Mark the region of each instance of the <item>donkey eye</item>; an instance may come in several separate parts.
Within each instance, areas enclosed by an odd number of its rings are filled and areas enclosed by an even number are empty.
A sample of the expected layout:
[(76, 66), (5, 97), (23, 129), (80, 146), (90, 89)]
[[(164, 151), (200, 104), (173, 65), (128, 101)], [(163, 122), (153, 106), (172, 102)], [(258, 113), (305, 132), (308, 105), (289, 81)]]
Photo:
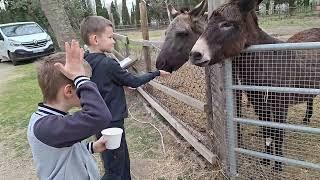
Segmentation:
[(219, 27), (222, 29), (228, 29), (234, 26), (233, 25), (233, 24), (229, 22), (223, 22), (219, 24)]
[(176, 35), (180, 37), (185, 37), (189, 35), (189, 33), (184, 31), (180, 32), (177, 32)]

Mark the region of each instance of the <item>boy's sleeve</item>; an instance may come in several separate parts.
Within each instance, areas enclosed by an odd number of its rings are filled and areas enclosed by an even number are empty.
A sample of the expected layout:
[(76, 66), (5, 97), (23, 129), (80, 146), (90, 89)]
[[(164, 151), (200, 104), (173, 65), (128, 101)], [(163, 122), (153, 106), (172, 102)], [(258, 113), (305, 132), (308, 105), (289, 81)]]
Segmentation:
[(103, 129), (107, 128), (112, 118), (109, 110), (98, 90), (95, 83), (89, 81), (87, 77), (79, 77), (75, 79), (75, 84), (77, 88), (77, 94), (79, 97), (82, 110), (74, 113), (74, 114), (65, 116), (59, 115), (49, 115), (42, 118), (37, 121), (34, 126), (34, 133), (37, 138), (42, 142), (50, 146), (58, 148), (64, 147), (68, 147), (89, 137), (100, 132)]
[(161, 71), (157, 70), (153, 72), (146, 73), (142, 75), (136, 76), (130, 73), (121, 67), (119, 63), (114, 62), (112, 63), (111, 64), (111, 69), (110, 71), (112, 72), (113, 80), (118, 84), (122, 86), (128, 86), (134, 88), (136, 88), (144, 84), (145, 84), (153, 79), (158, 76), (160, 76), (160, 72)]

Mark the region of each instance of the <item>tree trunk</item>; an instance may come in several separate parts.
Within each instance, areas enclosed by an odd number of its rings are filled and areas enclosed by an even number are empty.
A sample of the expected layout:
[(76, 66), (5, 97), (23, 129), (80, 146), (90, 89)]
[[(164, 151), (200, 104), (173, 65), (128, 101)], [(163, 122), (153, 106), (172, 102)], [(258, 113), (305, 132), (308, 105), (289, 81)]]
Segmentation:
[(88, 0), (87, 2), (90, 9), (93, 15), (97, 15), (96, 4), (95, 0)]
[(295, 1), (296, 0), (289, 0), (289, 15), (292, 16), (294, 12), (294, 7), (295, 3), (294, 5)]
[(58, 0), (40, 0), (41, 7), (44, 13), (47, 18), (49, 23), (53, 30), (56, 40), (57, 38), (58, 45), (61, 50), (64, 50), (64, 42), (69, 41), (69, 42), (73, 39), (77, 39), (77, 37), (71, 25), (63, 6), (62, 2)]
[(270, 1), (267, 1), (266, 4), (266, 15), (270, 15)]

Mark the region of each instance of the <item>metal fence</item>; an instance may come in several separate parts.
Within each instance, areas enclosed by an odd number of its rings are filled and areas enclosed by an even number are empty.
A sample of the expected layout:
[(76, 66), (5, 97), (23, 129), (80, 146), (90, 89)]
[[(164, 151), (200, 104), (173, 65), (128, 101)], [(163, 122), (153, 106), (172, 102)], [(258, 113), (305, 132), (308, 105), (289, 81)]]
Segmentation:
[[(320, 100), (317, 96), (320, 92), (320, 43), (279, 44), (251, 46), (238, 57), (225, 61), (225, 84), (227, 119), (226, 123), (227, 133), (227, 158), (226, 167), (231, 178), (244, 179), (320, 179), (320, 110)], [(216, 121), (217, 125), (224, 126), (222, 122)]]

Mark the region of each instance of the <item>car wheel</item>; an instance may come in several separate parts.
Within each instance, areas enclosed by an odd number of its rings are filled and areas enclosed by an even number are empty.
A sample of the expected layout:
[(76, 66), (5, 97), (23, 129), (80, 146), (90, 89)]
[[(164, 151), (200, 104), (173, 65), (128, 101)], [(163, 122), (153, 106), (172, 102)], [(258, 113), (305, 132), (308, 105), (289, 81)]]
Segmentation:
[(18, 63), (17, 62), (13, 57), (11, 53), (12, 52), (8, 52), (9, 58), (12, 62), (12, 63), (15, 67)]

